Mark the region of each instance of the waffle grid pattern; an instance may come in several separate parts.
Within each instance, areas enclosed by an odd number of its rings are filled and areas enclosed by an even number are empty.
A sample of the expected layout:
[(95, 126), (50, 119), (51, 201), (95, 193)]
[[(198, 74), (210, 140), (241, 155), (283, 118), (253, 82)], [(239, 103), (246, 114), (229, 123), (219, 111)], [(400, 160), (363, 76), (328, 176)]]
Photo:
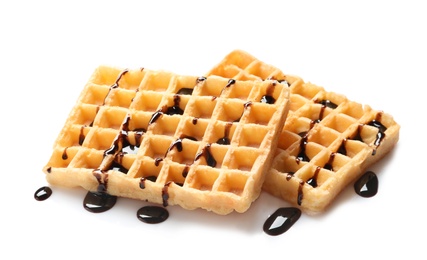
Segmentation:
[[(137, 70), (123, 70), (102, 65), (94, 73), (82, 92), (64, 127), (56, 140), (51, 158), (44, 168), (48, 181), (53, 184), (72, 187), (80, 186), (90, 191), (106, 192), (112, 195), (134, 198), (167, 205), (179, 205), (187, 209), (202, 208), (220, 214), (227, 214), (233, 211), (244, 212), (259, 195), (264, 178), (271, 165), (280, 130), (288, 113), (289, 89), (275, 80), (261, 81), (247, 81), (231, 80), (216, 76), (205, 77), (183, 76), (163, 71)], [(275, 99), (274, 105), (262, 101), (266, 96)]]
[(232, 52), (210, 71), (206, 75), (217, 75), (238, 80), (261, 81), (268, 79), (274, 79), (288, 84), (291, 92), (290, 97), (290, 107), (286, 121), (281, 133), (277, 150), (272, 167), (263, 185), (264, 190), (297, 206), (309, 214), (315, 214), (323, 211), (342, 190), (346, 186), (360, 175), (362, 171), (377, 161), (390, 151), (398, 140), (399, 126), (390, 115), (349, 100), (345, 96), (331, 92), (327, 92), (323, 88), (310, 83), (305, 83), (301, 78), (285, 74), (273, 66), (266, 64), (245, 52), (237, 50)]

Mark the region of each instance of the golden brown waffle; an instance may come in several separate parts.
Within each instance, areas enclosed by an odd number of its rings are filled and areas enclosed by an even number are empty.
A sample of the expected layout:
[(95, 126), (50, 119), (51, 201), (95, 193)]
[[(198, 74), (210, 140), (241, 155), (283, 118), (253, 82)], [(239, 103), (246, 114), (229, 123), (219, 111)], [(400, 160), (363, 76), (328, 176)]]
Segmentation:
[[(270, 169), (278, 137), (288, 112), (289, 89), (276, 81), (255, 82), (231, 80), (216, 76), (205, 77), (183, 76), (163, 71), (137, 70), (125, 70), (102, 66), (95, 71), (79, 97), (54, 145), (52, 156), (44, 168), (49, 184), (71, 187), (81, 186), (89, 191), (107, 193), (111, 195), (144, 200), (165, 205), (179, 205), (187, 209), (203, 208), (221, 214), (227, 214), (233, 211), (244, 212), (259, 195), (266, 172)], [(261, 102), (274, 99), (274, 103)]]
[(274, 79), (289, 85), (291, 93), (289, 113), (279, 140), (278, 148), (274, 160), (273, 165), (263, 185), (264, 190), (293, 204), (309, 214), (321, 213), (343, 189), (361, 175), (365, 169), (380, 159), (394, 147), (398, 140), (400, 127), (393, 119), (391, 115), (382, 112), (349, 100), (345, 96), (332, 92), (328, 92), (323, 88), (310, 83), (305, 83), (301, 78), (285, 74), (277, 68), (261, 61), (241, 50), (235, 50), (229, 54), (206, 75), (217, 75), (238, 80), (260, 81), (270, 79)]

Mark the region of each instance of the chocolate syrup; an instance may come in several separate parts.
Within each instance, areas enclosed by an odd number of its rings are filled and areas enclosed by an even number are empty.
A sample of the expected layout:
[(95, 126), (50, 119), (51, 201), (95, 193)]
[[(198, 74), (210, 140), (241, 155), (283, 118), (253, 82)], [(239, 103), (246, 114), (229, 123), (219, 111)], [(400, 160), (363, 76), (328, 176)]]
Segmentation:
[(356, 193), (361, 196), (366, 198), (375, 196), (378, 190), (378, 179), (375, 173), (371, 171), (366, 171), (354, 184), (354, 188)]
[(167, 108), (166, 114), (171, 115), (177, 114), (181, 115), (185, 112), (179, 107), (180, 100), (181, 100), (180, 96), (176, 94), (175, 96), (174, 94), (174, 105), (170, 107)]
[(122, 71), (118, 76), (115, 82), (111, 85), (107, 94), (104, 99), (103, 104), (104, 105), (106, 100), (112, 89), (118, 88), (119, 86), (119, 82), (121, 79), (128, 71), (127, 69), (126, 69)]
[(166, 107), (164, 107), (160, 109), (153, 114), (148, 124), (149, 125), (150, 125), (154, 123), (165, 113), (166, 113), (166, 112), (168, 108)]
[[(252, 104), (252, 102), (250, 101), (248, 101), (243, 104), (244, 109), (245, 109), (249, 108)], [(237, 119), (232, 122), (239, 122), (245, 111), (243, 109), (242, 115)]]
[[(382, 115), (382, 113), (378, 113), (375, 119), (365, 124), (374, 127), (376, 127), (378, 130), (374, 144), (375, 147), (372, 152), (372, 156), (376, 154), (376, 149), (380, 146), (381, 142), (385, 137), (385, 131), (388, 129), (380, 122)], [(364, 142), (361, 136), (361, 132), (363, 128), (364, 124), (360, 124), (355, 134), (351, 139), (356, 140), (363, 142)]]
[(273, 104), (275, 103), (275, 99), (271, 96), (266, 95), (262, 96), (262, 97), (260, 101), (262, 103)]
[(333, 162), (336, 154), (335, 153), (331, 153), (328, 161), (324, 166), (323, 168), (328, 170), (333, 171)]
[[(230, 87), (236, 83), (236, 80), (234, 79), (229, 79), (225, 87), (221, 90), (220, 95), (221, 96), (225, 89)], [(214, 100), (218, 97), (213, 96), (215, 97), (212, 97), (212, 100)]]
[(97, 179), (98, 183), (97, 192), (101, 193), (105, 193), (107, 192), (108, 174), (104, 171), (99, 169), (95, 169), (93, 172), (94, 177)]
[(125, 174), (129, 173), (128, 172), (128, 169), (123, 166), (121, 160), (122, 162), (122, 158), (123, 154), (119, 154), (116, 158), (118, 159), (113, 160), (113, 161), (108, 169), (109, 170), (119, 171)]
[(274, 91), (276, 84), (274, 81), (272, 84), (271, 83), (267, 89), (266, 94), (267, 95), (262, 96), (260, 102), (263, 103), (270, 104), (274, 104), (276, 100), (275, 99), (272, 95)]
[(104, 151), (104, 156), (111, 155), (113, 155), (117, 153), (119, 149), (119, 144), (124, 135), (128, 136), (127, 135), (127, 133), (123, 131), (118, 135), (117, 135), (113, 142), (112, 146), (108, 149)]
[(317, 165), (315, 172), (313, 176), (306, 181), (306, 183), (310, 185), (314, 188), (316, 188), (318, 185), (317, 181), (318, 175), (320, 171), (321, 168), (318, 166)]
[(61, 157), (63, 160), (67, 160), (68, 158), (67, 151), (68, 147), (66, 147), (63, 152)]
[[(286, 232), (290, 228), (297, 222), (301, 215), (301, 210), (297, 208), (293, 207), (287, 207), (285, 208), (280, 208), (275, 211), (272, 215), (268, 217), (263, 226), (263, 231), (269, 235), (274, 236), (282, 234)], [(278, 221), (281, 221), (280, 225), (278, 225)]]
[(385, 132), (387, 129), (382, 123), (376, 120), (373, 120), (367, 124), (369, 125), (378, 128), (378, 132), (375, 139), (374, 144), (377, 147), (373, 150), (372, 155), (374, 155), (376, 154), (376, 149), (380, 144), (382, 140), (383, 140), (385, 136)]
[(145, 223), (151, 224), (155, 224), (163, 222), (168, 219), (169, 215), (169, 213), (165, 208), (157, 206), (144, 206), (137, 211), (137, 218), (141, 221)]
[(299, 164), (300, 161), (310, 161), (310, 159), (306, 154), (306, 146), (308, 142), (307, 140), (308, 138), (308, 133), (306, 132), (301, 133), (299, 134), (302, 135), (302, 138), (300, 142), (300, 149), (298, 154), (296, 158), (296, 162)]
[(168, 192), (169, 186), (171, 185), (172, 181), (167, 182), (163, 187), (162, 190), (162, 196), (163, 206), (166, 207), (168, 206), (169, 193)]
[(110, 195), (104, 192), (94, 192), (88, 191), (84, 199), (83, 204), (84, 208), (88, 211), (94, 213), (99, 213), (104, 212), (112, 208), (115, 204), (117, 200), (117, 197), (115, 196)]
[(163, 158), (155, 158), (155, 166), (159, 166), (161, 161), (163, 161)]
[(232, 123), (228, 122), (230, 123), (227, 123), (224, 129), (224, 135), (223, 137), (218, 139), (216, 143), (218, 144), (225, 145), (229, 145), (230, 143), (229, 132), (230, 134), (230, 129), (232, 125)]
[(318, 119), (312, 121), (312, 124), (319, 123), (320, 123), (321, 119), (322, 121), (324, 117), (324, 112), (327, 107), (333, 109), (337, 108), (339, 106), (329, 100), (322, 100), (320, 101), (315, 101), (316, 103), (321, 104), (321, 110), (320, 108)]
[(44, 186), (36, 190), (36, 192), (34, 194), (34, 198), (38, 201), (43, 201), (49, 198), (52, 194), (52, 190), (51, 188), (47, 186)]
[(321, 105), (332, 109), (336, 109), (338, 106), (338, 105), (329, 100), (322, 100), (319, 102), (316, 103), (322, 104)]
[(217, 162), (211, 153), (210, 149), (211, 145), (212, 144), (207, 144), (202, 150), (201, 152), (197, 153), (195, 157), (195, 161), (197, 161), (202, 156), (204, 156), (208, 165), (212, 167), (215, 167), (217, 163)]

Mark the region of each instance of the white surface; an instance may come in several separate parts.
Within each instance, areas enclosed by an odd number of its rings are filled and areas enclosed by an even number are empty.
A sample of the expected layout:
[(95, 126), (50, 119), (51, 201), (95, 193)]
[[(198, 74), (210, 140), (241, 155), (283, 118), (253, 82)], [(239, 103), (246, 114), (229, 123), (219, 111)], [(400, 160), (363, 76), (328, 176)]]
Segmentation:
[[(85, 3), (38, 1), (3, 1), (0, 5), (0, 75), (2, 92), (0, 105), (1, 119), (2, 208), (0, 218), (0, 259), (17, 259), (27, 255), (37, 259), (144, 259), (148, 257), (200, 259), (209, 258), (256, 257), (292, 259), (387, 259), (392, 256), (397, 258), (418, 259), (423, 258), (426, 232), (425, 195), (426, 180), (425, 151), (425, 96), (421, 94), (426, 88), (426, 10), (420, 1), (356, 1), (352, 3), (337, 1), (296, 1), (279, 3), (267, 0), (239, 2), (225, 1), (94, 1)], [(91, 214), (83, 209), (82, 203), (85, 192), (81, 190), (66, 190), (53, 187), (53, 196), (44, 202), (33, 200), (35, 189), (47, 184), (41, 169), (50, 157), (51, 147), (79, 93), (95, 68), (101, 64), (133, 68), (138, 67), (168, 70), (183, 74), (202, 75), (234, 48), (243, 49), (264, 61), (326, 88), (346, 95), (351, 99), (388, 112), (401, 124), (401, 138), (395, 150), (386, 158), (371, 168), (379, 177), (379, 190), (377, 196), (368, 199), (359, 197), (349, 186), (325, 215), (314, 217), (303, 216), (287, 233), (276, 237), (266, 235), (261, 228), (265, 220), (277, 208), (288, 204), (263, 193), (247, 213), (218, 216), (201, 210), (187, 211), (177, 207), (169, 207), (170, 217), (166, 222), (156, 225), (143, 224), (136, 217), (136, 210), (147, 203), (120, 199), (112, 210), (99, 214)]]

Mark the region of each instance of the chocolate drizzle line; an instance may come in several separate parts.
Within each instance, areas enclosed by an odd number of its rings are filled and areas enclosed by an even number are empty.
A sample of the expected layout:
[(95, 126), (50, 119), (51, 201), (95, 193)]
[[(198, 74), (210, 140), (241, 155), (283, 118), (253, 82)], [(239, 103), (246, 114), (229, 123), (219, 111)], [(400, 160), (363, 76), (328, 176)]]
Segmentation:
[(217, 163), (217, 162), (211, 153), (210, 149), (211, 145), (212, 144), (208, 144), (198, 153), (197, 153), (194, 161), (197, 161), (202, 156), (204, 156), (208, 165), (212, 167), (215, 167)]
[(276, 100), (275, 99), (273, 96), (273, 94), (276, 84), (276, 82), (272, 82), (268, 87), (266, 91), (266, 95), (262, 96), (260, 102), (263, 103), (270, 104), (274, 104)]
[(118, 76), (115, 82), (111, 85), (107, 94), (105, 98), (104, 97), (103, 105), (104, 105), (106, 100), (109, 95), (109, 94), (111, 91), (111, 90), (119, 87), (119, 82), (122, 78), (128, 71), (127, 69), (126, 69), (122, 71)]
[(385, 132), (388, 128), (382, 124), (381, 121), (382, 116), (382, 112), (380, 112), (376, 115), (375, 119), (365, 124), (359, 124), (357, 131), (351, 139), (353, 140), (357, 140), (363, 142), (365, 142), (364, 141), (361, 135), (361, 132), (364, 126), (367, 125), (377, 128), (378, 130), (376, 137), (373, 144), (375, 146), (372, 152), (372, 155), (375, 155), (377, 150), (385, 136), (386, 136)]
[[(236, 80), (234, 79), (229, 79), (227, 83), (223, 89), (221, 91), (219, 96), (221, 96), (224, 91), (224, 90), (228, 88), (236, 83)], [(213, 100), (214, 100), (218, 97), (213, 96), (212, 99)]]
[(172, 181), (167, 182), (163, 187), (162, 190), (162, 194), (163, 206), (166, 207), (168, 206), (169, 193), (168, 192), (169, 186), (171, 185)]

